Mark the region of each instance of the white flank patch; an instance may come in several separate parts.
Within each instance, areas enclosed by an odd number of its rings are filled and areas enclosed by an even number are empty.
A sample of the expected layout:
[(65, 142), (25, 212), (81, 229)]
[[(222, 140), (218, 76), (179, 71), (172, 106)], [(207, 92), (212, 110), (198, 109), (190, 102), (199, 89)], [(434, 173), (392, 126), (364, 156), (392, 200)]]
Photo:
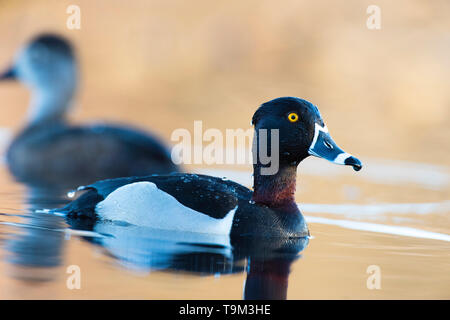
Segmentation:
[(102, 219), (116, 221), (121, 221), (140, 226), (145, 226), (160, 229), (203, 233), (228, 235), (231, 229), (234, 216), (237, 207), (232, 210), (222, 219), (216, 219), (204, 214), (191, 209), (178, 202), (174, 197), (163, 191), (157, 188), (156, 184), (149, 182), (138, 182), (126, 185), (115, 190), (96, 206), (96, 212)]

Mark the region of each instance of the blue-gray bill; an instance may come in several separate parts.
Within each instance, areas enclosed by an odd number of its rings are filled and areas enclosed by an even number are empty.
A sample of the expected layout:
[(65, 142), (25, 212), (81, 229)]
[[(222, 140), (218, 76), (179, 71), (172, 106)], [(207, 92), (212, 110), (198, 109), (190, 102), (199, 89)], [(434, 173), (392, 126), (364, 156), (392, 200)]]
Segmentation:
[(315, 126), (315, 134), (313, 140), (309, 149), (309, 154), (318, 157), (323, 158), (331, 162), (338, 164), (344, 165), (348, 165), (352, 166), (355, 171), (361, 170), (362, 164), (360, 160), (353, 156), (347, 153), (337, 146), (337, 145), (331, 137), (326, 126), (322, 127), (316, 123)]

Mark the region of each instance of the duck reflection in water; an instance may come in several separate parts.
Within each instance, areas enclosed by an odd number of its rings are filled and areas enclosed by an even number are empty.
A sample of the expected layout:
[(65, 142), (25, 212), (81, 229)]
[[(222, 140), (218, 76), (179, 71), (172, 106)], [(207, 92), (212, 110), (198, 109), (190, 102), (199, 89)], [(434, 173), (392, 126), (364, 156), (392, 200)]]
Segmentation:
[(59, 271), (58, 267), (62, 266), (65, 243), (65, 232), (67, 225), (61, 217), (40, 212), (39, 209), (51, 206), (60, 205), (66, 203), (67, 199), (59, 190), (27, 186), (25, 202), (26, 210), (32, 214), (22, 216), (23, 220), (19, 226), (20, 232), (16, 233), (6, 241), (7, 260), (10, 264), (9, 270), (15, 278), (34, 282), (39, 281), (53, 281)]
[(25, 221), (20, 227), (21, 232), (14, 234), (11, 238), (6, 241), (6, 259), (10, 264), (8, 269), (10, 273), (14, 278), (33, 282), (53, 281), (59, 272), (59, 268), (63, 262), (63, 253), (65, 245), (63, 229), (65, 225), (61, 218), (42, 213), (34, 213), (25, 219)]
[[(95, 246), (101, 247), (104, 254), (110, 257), (122, 267), (130, 271), (146, 272), (161, 271), (176, 273), (183, 272), (200, 276), (214, 276), (235, 274), (246, 272), (243, 299), (286, 299), (291, 265), (296, 261), (309, 242), (309, 238), (278, 238), (244, 237), (230, 240), (227, 236), (154, 229), (146, 227), (111, 222), (64, 218), (44, 213), (37, 212), (29, 217), (23, 232), (7, 242), (8, 259), (13, 277), (29, 282), (55, 281), (58, 277), (58, 268), (64, 264), (63, 257), (67, 234), (89, 233), (83, 239)], [(65, 228), (68, 224), (70, 229)]]
[(95, 236), (83, 238), (104, 249), (105, 254), (113, 258), (123, 267), (127, 269), (142, 272), (162, 271), (175, 272), (186, 272), (203, 276), (214, 276), (247, 272), (243, 299), (286, 299), (290, 269), (293, 262), (297, 260), (310, 241), (308, 237), (294, 238), (243, 237), (230, 239), (229, 236), (156, 229), (114, 222), (99, 221), (95, 222), (85, 219), (66, 219), (73, 229), (93, 231)]

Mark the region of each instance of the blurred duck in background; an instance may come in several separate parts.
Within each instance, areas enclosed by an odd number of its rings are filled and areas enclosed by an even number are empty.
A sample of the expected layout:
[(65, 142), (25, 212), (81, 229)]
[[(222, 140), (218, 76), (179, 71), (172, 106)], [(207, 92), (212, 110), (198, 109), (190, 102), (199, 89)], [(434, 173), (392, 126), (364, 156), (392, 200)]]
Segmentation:
[(25, 127), (13, 140), (7, 151), (7, 162), (10, 170), (17, 180), (31, 185), (48, 186), (69, 186), (85, 184), (101, 179), (149, 174), (178, 172), (179, 168), (171, 161), (170, 152), (159, 139), (147, 133), (125, 126), (99, 124), (82, 126), (72, 125), (67, 122), (66, 115), (70, 107), (78, 82), (78, 69), (73, 49), (68, 41), (57, 35), (45, 34), (35, 38), (18, 53), (12, 67), (0, 76), (0, 80), (15, 79), (25, 84), (32, 92), (27, 121)]

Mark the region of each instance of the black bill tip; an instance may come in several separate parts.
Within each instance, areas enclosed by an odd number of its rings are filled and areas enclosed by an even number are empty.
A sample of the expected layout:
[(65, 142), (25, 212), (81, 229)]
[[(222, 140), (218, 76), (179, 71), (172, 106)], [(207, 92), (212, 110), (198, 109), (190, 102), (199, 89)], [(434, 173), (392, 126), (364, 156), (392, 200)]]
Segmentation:
[(360, 171), (362, 168), (362, 164), (360, 160), (352, 156), (351, 156), (346, 159), (345, 160), (345, 165), (351, 165), (355, 171)]

